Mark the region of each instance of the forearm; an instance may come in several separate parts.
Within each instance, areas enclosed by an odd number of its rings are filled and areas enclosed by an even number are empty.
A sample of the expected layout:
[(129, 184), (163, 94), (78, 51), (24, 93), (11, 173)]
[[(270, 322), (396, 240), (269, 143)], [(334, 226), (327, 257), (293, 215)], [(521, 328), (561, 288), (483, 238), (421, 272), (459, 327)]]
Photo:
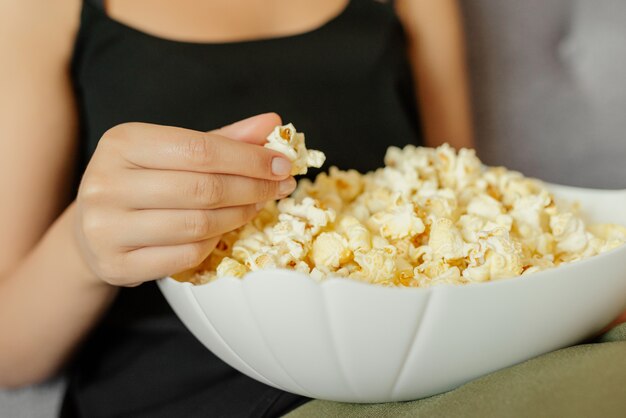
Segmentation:
[(98, 280), (84, 263), (80, 255), (73, 236), (72, 220), (75, 206), (71, 205), (51, 227), (37, 245), (17, 267), (0, 279), (0, 367), (0, 387), (24, 385), (45, 379), (56, 371), (65, 361), (76, 346), (110, 304), (116, 292), (116, 288)]
[(408, 37), (408, 53), (415, 81), (419, 107), (427, 145), (435, 147), (446, 141), (457, 148), (474, 146), (473, 132), (463, 30), (458, 4), (455, 0), (402, 0), (397, 3), (399, 14)]

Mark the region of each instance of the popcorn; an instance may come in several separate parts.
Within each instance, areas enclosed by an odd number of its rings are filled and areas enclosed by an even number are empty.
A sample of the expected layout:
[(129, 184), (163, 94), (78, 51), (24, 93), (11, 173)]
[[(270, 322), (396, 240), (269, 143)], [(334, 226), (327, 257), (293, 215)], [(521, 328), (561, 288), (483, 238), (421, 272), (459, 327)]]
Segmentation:
[(305, 144), (305, 137), (303, 133), (297, 132), (295, 127), (291, 123), (284, 126), (277, 126), (267, 138), (268, 142), (264, 146), (279, 152), (285, 155), (292, 163), (291, 175), (307, 174), (308, 167), (314, 167), (318, 168), (322, 166), (325, 160), (325, 156), (322, 152), (315, 150), (307, 150)]
[(358, 252), (354, 255), (354, 259), (360, 270), (351, 274), (350, 277), (361, 279), (374, 283), (388, 284), (395, 277), (396, 267), (396, 251), (395, 247), (389, 245), (382, 248), (374, 248), (369, 251), (363, 252)]
[(503, 228), (498, 228), (479, 239), (478, 246), (473, 248), (469, 257), (470, 263), (463, 273), (464, 277), (472, 281), (482, 281), (500, 279), (520, 275), (523, 270), (523, 258), (522, 247), (519, 242), (512, 240), (508, 232)]
[(278, 205), (278, 208), (280, 212), (298, 217), (306, 221), (306, 224), (312, 234), (316, 234), (319, 230), (335, 220), (336, 214), (334, 210), (330, 209), (326, 209), (321, 206), (319, 202), (309, 197), (305, 197), (299, 204), (293, 199), (287, 198), (280, 201)]
[(428, 244), (432, 251), (432, 255), (435, 257), (447, 260), (453, 260), (460, 259), (465, 257), (465, 245), (461, 234), (450, 219), (444, 218), (440, 218), (431, 225), (430, 237)]
[(366, 251), (370, 250), (372, 246), (371, 241), (371, 234), (367, 228), (354, 217), (350, 216), (346, 216), (340, 221), (339, 225), (348, 241), (348, 247), (352, 252), (361, 251)]
[(375, 225), (379, 225), (380, 235), (388, 239), (399, 239), (420, 234), (425, 231), (425, 226), (421, 218), (416, 215), (414, 207), (412, 203), (397, 203), (384, 211), (379, 212), (372, 216), (371, 220)]
[(217, 267), (216, 272), (217, 276), (221, 277), (226, 276), (238, 277), (240, 278), (244, 276), (247, 272), (247, 267), (235, 260), (229, 257), (224, 257), (220, 263)]
[(504, 209), (501, 203), (494, 198), (486, 194), (481, 194), (473, 197), (467, 206), (467, 213), (473, 215), (479, 216), (491, 221), (496, 221), (498, 217), (504, 213)]
[(550, 222), (550, 227), (556, 243), (556, 249), (558, 252), (573, 253), (582, 252), (586, 247), (589, 241), (588, 233), (586, 232), (584, 222), (571, 213), (563, 213), (551, 217)]
[(347, 240), (342, 236), (335, 232), (323, 232), (315, 240), (311, 252), (311, 258), (316, 266), (322, 266), (336, 270), (343, 264), (347, 263), (352, 257), (352, 252), (349, 248)]
[[(385, 167), (363, 175), (353, 170), (344, 171), (334, 167), (314, 180), (302, 179), (292, 197), (268, 203), (252, 222), (223, 236), (210, 256), (194, 270), (176, 275), (177, 280), (203, 284), (224, 276), (243, 277), (247, 272), (271, 268), (293, 269), (320, 281), (330, 277), (343, 277), (388, 286), (425, 287), (445, 284), (459, 285), (531, 274), (608, 251), (626, 242), (626, 227), (608, 224), (586, 226), (578, 214), (577, 205), (556, 202), (542, 183), (501, 167), (489, 168), (483, 166), (472, 150), (455, 151), (447, 145), (434, 149), (409, 145), (402, 149), (390, 146), (385, 156)], [(316, 152), (306, 150), (303, 136), (291, 125), (275, 128), (266, 147), (283, 152), (294, 164), (294, 174), (306, 172), (307, 166), (319, 166), (324, 161)]]
[(430, 223), (437, 218), (444, 217), (452, 219), (456, 219), (458, 215), (458, 204), (454, 190), (449, 189), (429, 190), (420, 189), (414, 199), (418, 206), (426, 215), (426, 222)]

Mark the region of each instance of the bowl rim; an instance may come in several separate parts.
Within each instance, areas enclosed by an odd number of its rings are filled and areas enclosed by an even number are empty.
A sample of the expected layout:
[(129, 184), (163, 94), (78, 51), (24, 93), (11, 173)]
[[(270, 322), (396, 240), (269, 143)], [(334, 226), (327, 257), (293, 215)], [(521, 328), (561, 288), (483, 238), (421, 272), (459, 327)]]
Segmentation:
[(602, 253), (583, 259), (564, 263), (558, 266), (526, 275), (515, 276), (483, 282), (472, 282), (460, 285), (444, 283), (426, 287), (387, 286), (375, 283), (370, 283), (348, 277), (330, 276), (321, 280), (314, 279), (309, 275), (294, 270), (279, 268), (263, 269), (246, 273), (242, 278), (231, 276), (223, 276), (204, 284), (197, 285), (187, 281), (179, 281), (169, 276), (159, 279), (159, 282), (167, 281), (170, 285), (179, 286), (188, 286), (192, 288), (205, 289), (226, 281), (244, 282), (261, 279), (265, 275), (272, 274), (297, 276), (319, 286), (331, 286), (335, 283), (347, 283), (352, 286), (363, 286), (367, 288), (374, 288), (394, 292), (398, 291), (428, 293), (438, 288), (456, 289), (461, 292), (476, 288), (476, 286), (483, 288), (499, 286), (508, 286), (512, 283), (524, 282), (544, 281), (549, 280), (550, 276), (554, 276), (555, 271), (565, 273), (584, 265), (606, 258), (613, 258), (622, 255), (626, 261), (626, 242), (621, 245)]

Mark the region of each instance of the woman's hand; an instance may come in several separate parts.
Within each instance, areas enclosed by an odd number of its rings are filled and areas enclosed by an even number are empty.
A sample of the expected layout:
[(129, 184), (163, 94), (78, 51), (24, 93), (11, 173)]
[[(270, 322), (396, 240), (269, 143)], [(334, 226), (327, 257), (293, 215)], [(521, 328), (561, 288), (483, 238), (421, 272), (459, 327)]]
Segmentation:
[(118, 125), (104, 134), (85, 172), (76, 201), (75, 233), (83, 258), (96, 276), (107, 283), (119, 286), (132, 286), (197, 266), (211, 253), (222, 234), (242, 226), (253, 218), (265, 201), (284, 197), (293, 191), (297, 182), (289, 175), (291, 164), (282, 154), (262, 147), (265, 137), (280, 120), (276, 114), (265, 114), (244, 120), (224, 128), (207, 133), (178, 128), (136, 123)]

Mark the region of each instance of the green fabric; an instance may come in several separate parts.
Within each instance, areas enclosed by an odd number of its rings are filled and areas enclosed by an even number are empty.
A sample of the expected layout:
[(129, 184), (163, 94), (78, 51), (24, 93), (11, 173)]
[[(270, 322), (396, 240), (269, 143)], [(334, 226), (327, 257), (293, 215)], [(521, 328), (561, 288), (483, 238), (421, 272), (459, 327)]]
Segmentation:
[(626, 417), (626, 324), (622, 324), (591, 342), (555, 351), (479, 378), (449, 392), (416, 401), (379, 404), (351, 404), (317, 400), (311, 401), (288, 414), (286, 418), (330, 417), (353, 418), (406, 417), (620, 417)]

